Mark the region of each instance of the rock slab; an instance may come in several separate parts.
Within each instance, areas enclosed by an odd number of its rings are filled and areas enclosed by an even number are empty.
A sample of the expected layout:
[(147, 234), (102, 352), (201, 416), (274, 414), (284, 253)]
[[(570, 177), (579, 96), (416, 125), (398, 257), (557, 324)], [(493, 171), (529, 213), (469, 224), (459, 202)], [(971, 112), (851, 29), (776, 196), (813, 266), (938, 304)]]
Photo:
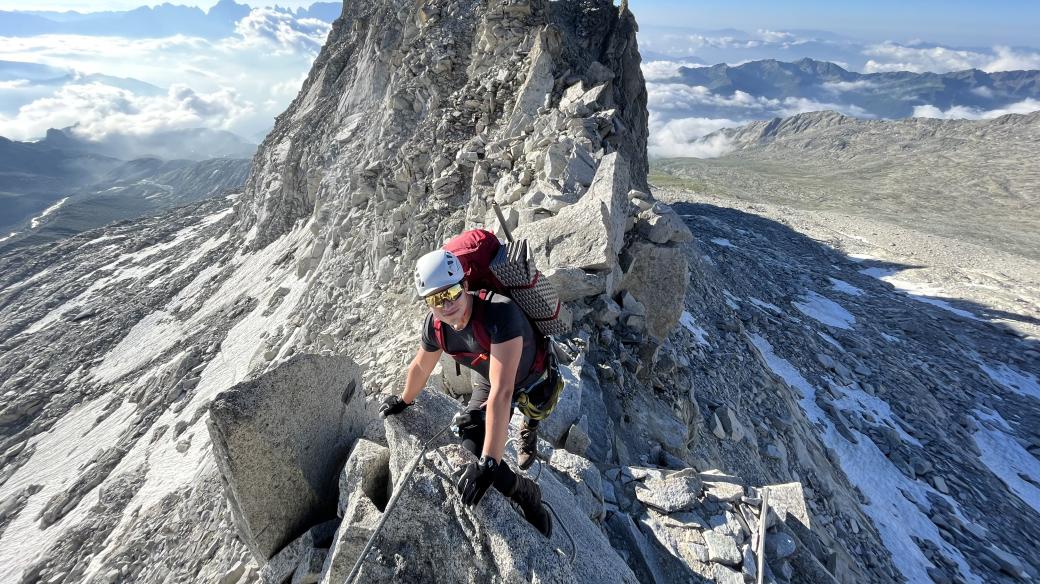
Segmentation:
[(372, 414), (361, 390), (360, 370), (350, 358), (300, 355), (257, 378), (240, 383), (218, 395), (212, 403), (208, 423), (214, 454), (239, 533), (259, 562), (265, 562), (311, 526), (335, 516), (337, 496), (337, 474), (353, 442), (362, 432), (366, 421)]

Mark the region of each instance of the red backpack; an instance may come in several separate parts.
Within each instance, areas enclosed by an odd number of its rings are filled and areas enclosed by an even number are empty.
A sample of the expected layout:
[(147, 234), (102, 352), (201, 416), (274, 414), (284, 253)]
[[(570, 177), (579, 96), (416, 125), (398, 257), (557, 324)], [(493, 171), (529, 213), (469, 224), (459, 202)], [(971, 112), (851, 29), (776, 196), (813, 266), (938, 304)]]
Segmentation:
[[(503, 246), (493, 232), (482, 229), (471, 229), (463, 232), (444, 244), (443, 249), (452, 253), (457, 257), (462, 265), (465, 276), (471, 290), (481, 290), (478, 297), (482, 301), (489, 300), (496, 293), (510, 297), (509, 289), (498, 280), (490, 269), (491, 264)], [(472, 319), (474, 337), (482, 349), (481, 353), (460, 352), (456, 353), (448, 353), (456, 362), (472, 367), (490, 358), (491, 339), (482, 323), (483, 302), (475, 302)], [(539, 373), (546, 369), (548, 354), (546, 337), (540, 335), (537, 328), (532, 324), (536, 339), (536, 354), (532, 366), (532, 370)], [(441, 322), (434, 317), (433, 322), (435, 335), (440, 346), (445, 348), (445, 341)]]
[(502, 245), (494, 233), (483, 229), (471, 229), (463, 232), (444, 244), (443, 249), (450, 252), (456, 256), (462, 264), (466, 280), (470, 283), (470, 290), (490, 290), (503, 292), (507, 289), (496, 278), (490, 268), (491, 264)]

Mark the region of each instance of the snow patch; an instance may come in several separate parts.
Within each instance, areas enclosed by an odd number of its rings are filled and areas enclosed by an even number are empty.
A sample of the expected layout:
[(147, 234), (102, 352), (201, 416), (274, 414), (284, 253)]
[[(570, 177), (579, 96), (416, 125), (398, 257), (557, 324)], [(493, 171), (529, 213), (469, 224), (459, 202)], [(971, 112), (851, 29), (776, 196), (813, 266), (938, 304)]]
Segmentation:
[(209, 239), (205, 241), (194, 250), (191, 255), (184, 259), (161, 277), (156, 279), (148, 284), (148, 287), (155, 287), (160, 285), (175, 274), (186, 269), (205, 257), (211, 251), (219, 247), (230, 239), (230, 232), (225, 232), (222, 236)]
[(106, 235), (84, 242), (80, 247), (84, 247), (91, 246), (107, 241), (120, 240), (128, 238), (126, 235)]
[(39, 215), (31, 219), (30, 228), (35, 229), (41, 225), (43, 219), (57, 210), (65, 204), (70, 197), (66, 196), (47, 208)]
[(813, 291), (809, 291), (803, 298), (802, 302), (792, 301), (794, 307), (807, 316), (829, 326), (845, 329), (849, 329), (856, 321), (855, 317), (839, 304)]
[[(153, 425), (173, 426), (180, 420), (190, 424), (177, 439), (164, 439), (150, 445), (147, 438), (140, 439), (110, 476), (114, 478), (147, 462), (148, 474), (140, 489), (127, 506), (120, 524), (114, 529), (108, 541), (115, 542), (137, 514), (160, 503), (168, 494), (190, 483), (211, 470), (212, 460), (205, 415), (193, 420), (197, 411), (206, 407), (218, 393), (245, 379), (256, 362), (257, 355), (263, 350), (265, 334), (284, 324), (307, 289), (309, 283), (296, 277), (292, 267), (274, 267), (275, 260), (296, 244), (301, 230), (282, 237), (256, 253), (240, 254), (233, 258), (234, 271), (183, 327), (187, 332), (205, 324), (205, 319), (228, 304), (237, 301), (244, 290), (259, 300), (255, 308), (231, 328), (221, 343), (219, 352), (206, 364), (188, 404), (178, 412), (166, 410)], [(196, 301), (205, 284), (219, 272), (219, 268), (209, 265), (163, 310), (172, 312), (184, 304)], [(269, 299), (280, 286), (290, 290), (273, 314), (263, 316)], [(109, 548), (96, 555), (88, 569), (88, 574), (96, 572), (114, 548)], [(176, 451), (177, 442), (190, 437), (190, 446), (183, 452)]]
[(864, 294), (864, 291), (842, 280), (834, 278), (829, 278), (832, 284), (831, 288), (836, 291), (853, 296), (859, 296)]
[(734, 245), (728, 239), (722, 238), (714, 238), (709, 241), (715, 244), (723, 247), (734, 248), (738, 247)]
[(213, 224), (218, 222), (229, 215), (233, 214), (234, 210), (233, 207), (229, 207), (229, 208), (214, 214), (208, 216), (202, 219), (200, 226), (205, 227)]
[(900, 338), (887, 334), (883, 332), (879, 332), (880, 336), (886, 340), (890, 342), (892, 342), (901, 343), (902, 341)]
[(708, 335), (704, 329), (699, 326), (692, 315), (687, 311), (683, 311), (681, 315), (680, 322), (688, 331), (694, 335), (695, 341), (698, 345), (704, 346), (708, 346), (709, 344), (707, 340)]
[(754, 305), (758, 307), (772, 312), (776, 314), (783, 314), (782, 309), (774, 304), (767, 302), (761, 300), (755, 297), (749, 297), (749, 301)]
[(983, 321), (974, 314), (968, 311), (956, 308), (940, 298), (944, 297), (941, 289), (925, 284), (898, 279), (892, 276), (900, 270), (888, 268), (876, 268), (861, 269), (859, 273), (879, 279), (888, 283), (914, 300), (934, 306), (970, 320)]
[(106, 353), (102, 362), (91, 371), (92, 377), (102, 383), (114, 381), (151, 361), (176, 344), (186, 334), (185, 323), (162, 310), (158, 310), (146, 316), (132, 327), (128, 334), (113, 348)]
[(979, 430), (972, 435), (981, 453), (981, 461), (1020, 499), (1036, 511), (1040, 513), (1040, 472), (1040, 462), (1020, 445), (1017, 440), (1006, 432), (992, 426), (997, 426), (1010, 431), (1010, 425), (997, 413), (990, 415), (975, 411), (980, 420), (990, 421), (992, 423), (982, 423)]
[(48, 431), (32, 437), (25, 448), (36, 448), (29, 460), (12, 475), (0, 488), (0, 501), (32, 484), (44, 485), (40, 491), (28, 499), (25, 507), (7, 527), (0, 538), (0, 582), (18, 582), (24, 569), (36, 562), (68, 529), (81, 521), (97, 501), (97, 496), (94, 492), (84, 497), (77, 506), (59, 521), (45, 529), (41, 529), (37, 517), (53, 496), (68, 488), (76, 481), (82, 469), (101, 449), (113, 447), (121, 434), (133, 419), (137, 408), (135, 404), (125, 403), (98, 424), (98, 418), (112, 399), (112, 395), (104, 395), (96, 399), (75, 407)]
[(922, 510), (931, 508), (927, 493), (942, 496), (926, 484), (908, 479), (884, 455), (869, 437), (859, 434), (858, 443), (854, 444), (842, 437), (815, 401), (816, 390), (791, 363), (775, 354), (769, 342), (755, 333), (748, 336), (762, 359), (771, 370), (802, 395), (799, 404), (810, 420), (823, 428), (822, 436), (824, 443), (835, 451), (842, 469), (851, 482), (870, 500), (863, 508), (873, 521), (892, 556), (893, 563), (909, 582), (929, 582), (927, 568), (933, 566), (914, 542), (914, 538), (931, 541), (959, 566), (961, 576), (971, 583), (981, 583), (980, 579), (974, 574), (962, 553), (942, 539), (937, 528)]
[(1034, 375), (1026, 373), (1022, 373), (1004, 363), (998, 363), (994, 368), (980, 360), (976, 360), (977, 365), (990, 379), (1015, 393), (1040, 400), (1040, 384)]
[(829, 335), (820, 331), (816, 331), (816, 334), (824, 340), (844, 353), (845, 350), (843, 346), (835, 339)]
[(0, 243), (1, 243), (9, 239), (10, 239), (18, 234), (18, 232), (12, 232), (8, 235), (1, 238), (0, 239)]
[(723, 290), (723, 293), (725, 300), (726, 305), (733, 310), (740, 310), (740, 307), (738, 303), (738, 299), (727, 290)]
[(872, 267), (864, 269), (858, 271), (861, 274), (879, 279), (884, 279), (898, 272), (899, 270), (891, 268)]
[(904, 430), (903, 425), (899, 423), (888, 402), (874, 395), (870, 394), (854, 385), (842, 385), (827, 377), (826, 379), (833, 391), (840, 397), (833, 402), (840, 410), (849, 411), (856, 411), (868, 419), (884, 422), (898, 433), (903, 441), (922, 448), (922, 443)]
[(912, 298), (920, 302), (932, 305), (965, 318), (978, 321), (982, 320), (972, 313), (964, 310), (955, 308), (947, 302), (926, 296), (914, 294), (907, 294)]

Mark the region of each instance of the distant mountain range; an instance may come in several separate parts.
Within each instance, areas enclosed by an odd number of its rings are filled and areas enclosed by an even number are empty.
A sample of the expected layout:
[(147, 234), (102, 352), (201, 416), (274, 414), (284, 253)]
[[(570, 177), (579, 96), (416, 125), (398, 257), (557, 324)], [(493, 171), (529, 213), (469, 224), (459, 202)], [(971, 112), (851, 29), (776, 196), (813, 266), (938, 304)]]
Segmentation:
[[(43, 210), (35, 212), (32, 217), (24, 219), (19, 230), (0, 232), (0, 254), (6, 249), (47, 243), (119, 221), (141, 217), (224, 193), (241, 187), (245, 183), (251, 160), (223, 158), (200, 161), (179, 160), (169, 161), (150, 158), (126, 162), (108, 172), (99, 182), (62, 197)], [(3, 197), (0, 193), (0, 213), (2, 213)]]
[(654, 161), (654, 185), (680, 184), (683, 188), (745, 200), (787, 205), (796, 208), (864, 216), (1011, 253), (1035, 260), (1040, 259), (1040, 175), (1036, 163), (1040, 134), (1040, 111), (1025, 115), (1011, 114), (988, 120), (944, 120), (917, 118), (898, 120), (862, 120), (831, 112), (813, 112), (720, 130), (705, 139), (729, 142), (732, 151), (715, 159), (677, 158)]
[[(754, 97), (775, 100), (806, 99), (825, 104), (837, 104), (862, 110), (854, 113), (860, 117), (901, 118), (913, 116), (916, 106), (931, 106), (944, 110), (959, 106), (983, 110), (994, 110), (1028, 99), (1040, 99), (1040, 71), (1016, 71), (989, 73), (976, 69), (942, 74), (928, 73), (894, 72), (863, 74), (849, 71), (833, 63), (807, 58), (793, 63), (770, 60), (755, 61), (736, 66), (721, 64), (709, 67), (680, 68), (677, 77), (672, 82), (705, 87), (718, 96), (733, 96), (739, 91)], [(705, 110), (721, 109), (725, 115), (731, 115), (731, 109), (705, 104)], [(700, 115), (717, 116), (720, 111), (702, 111)]]
[[(66, 130), (51, 129), (43, 140), (35, 142), (19, 142), (0, 137), (0, 241), (0, 246), (18, 243), (35, 243), (102, 225), (115, 220), (125, 219), (203, 198), (242, 184), (255, 148), (229, 132), (201, 129), (170, 131), (141, 137), (113, 134), (98, 142), (83, 140)], [(39, 216), (46, 212), (46, 222)]]
[(156, 95), (165, 94), (166, 90), (146, 82), (130, 78), (117, 77), (103, 74), (86, 74), (77, 72), (67, 68), (61, 68), (43, 64), (24, 62), (0, 60), (0, 82), (24, 80), (38, 86), (48, 86), (59, 87), (72, 82), (83, 84), (97, 82), (134, 92), (139, 95)]
[(64, 151), (90, 153), (124, 160), (151, 157), (167, 160), (183, 159), (197, 161), (215, 158), (251, 158), (257, 146), (247, 142), (232, 132), (202, 128), (163, 131), (148, 135), (110, 134), (97, 141), (87, 140), (76, 137), (70, 129), (60, 130), (50, 129), (43, 141), (32, 143), (43, 148), (53, 147)]
[[(155, 7), (145, 6), (126, 11), (113, 11), (82, 13), (73, 11), (63, 12), (39, 11), (0, 11), (0, 36), (13, 36), (20, 37), (47, 34), (114, 35), (134, 38), (155, 37), (185, 34), (207, 38), (222, 38), (234, 33), (234, 24), (249, 14), (251, 8), (245, 4), (239, 4), (232, 0), (221, 0), (206, 12), (200, 8), (164, 3)], [(306, 8), (300, 8), (291, 12), (298, 18), (314, 18), (331, 23), (342, 11), (342, 2), (318, 2)]]

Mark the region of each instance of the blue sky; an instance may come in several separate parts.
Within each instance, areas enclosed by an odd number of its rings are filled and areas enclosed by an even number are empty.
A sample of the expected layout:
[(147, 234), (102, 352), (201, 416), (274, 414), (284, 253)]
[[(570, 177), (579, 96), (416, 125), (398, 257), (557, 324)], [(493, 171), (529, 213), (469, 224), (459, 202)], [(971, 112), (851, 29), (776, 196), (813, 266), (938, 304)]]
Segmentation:
[[(770, 0), (710, 1), (676, 0), (630, 0), (630, 5), (643, 26), (675, 26), (699, 29), (739, 28), (743, 30), (818, 29), (875, 41), (890, 40), (905, 42), (917, 39), (940, 43), (968, 46), (1014, 45), (1037, 46), (1040, 42), (1040, 3), (1032, 0), (990, 0), (986, 2), (962, 0), (880, 0), (849, 2), (837, 2), (821, 0), (789, 0), (782, 2)], [(0, 0), (0, 10), (69, 10), (90, 11), (130, 9), (143, 4), (155, 5), (159, 3), (131, 0)], [(284, 7), (309, 6), (312, 0), (279, 0), (277, 4)], [(174, 0), (174, 3), (208, 7), (214, 4), (213, 0)], [(269, 5), (268, 2), (250, 0), (244, 3), (256, 6)]]
[[(826, 109), (863, 117), (875, 115), (854, 103), (855, 82), (777, 99), (761, 88), (717, 92), (683, 79), (679, 69), (769, 59), (792, 62), (807, 58), (833, 62), (850, 71), (867, 74), (899, 71), (941, 73), (971, 69), (993, 72), (1040, 69), (1040, 4), (995, 0), (985, 5), (961, 0), (881, 0), (838, 3), (815, 0), (708, 2), (669, 0), (629, 0), (640, 24), (639, 44), (649, 96), (652, 154), (666, 156), (718, 155), (728, 145), (700, 140), (712, 131), (760, 119)], [(268, 1), (253, 1), (253, 11), (214, 32), (195, 31), (196, 21), (151, 35), (117, 19), (101, 31), (55, 29), (44, 35), (8, 27), (0, 36), (0, 136), (21, 140), (38, 138), (50, 127), (75, 126), (79, 135), (94, 139), (121, 132), (146, 134), (170, 129), (204, 127), (230, 130), (258, 142), (298, 91), (330, 29), (331, 23), (264, 6)], [(976, 119), (1040, 110), (1040, 95), (1006, 96), (981, 87), (980, 92), (941, 101), (931, 95), (912, 104), (914, 116)], [(138, 0), (0, 0), (0, 10), (126, 10), (140, 5)], [(275, 0), (283, 9), (311, 5), (311, 0)], [(208, 9), (216, 0), (187, 2)]]
[(713, 1), (665, 0), (630, 0), (630, 6), (643, 26), (678, 26), (708, 29), (733, 27), (745, 30), (768, 29), (819, 29), (859, 37), (864, 40), (894, 40), (906, 42), (915, 39), (959, 45), (985, 45), (1002, 44), (1036, 46), (1040, 41), (1040, 2), (1021, 0), (990, 0), (986, 2), (959, 0), (879, 0), (852, 2), (838, 2), (819, 0), (790, 0), (779, 2), (769, 0)]

